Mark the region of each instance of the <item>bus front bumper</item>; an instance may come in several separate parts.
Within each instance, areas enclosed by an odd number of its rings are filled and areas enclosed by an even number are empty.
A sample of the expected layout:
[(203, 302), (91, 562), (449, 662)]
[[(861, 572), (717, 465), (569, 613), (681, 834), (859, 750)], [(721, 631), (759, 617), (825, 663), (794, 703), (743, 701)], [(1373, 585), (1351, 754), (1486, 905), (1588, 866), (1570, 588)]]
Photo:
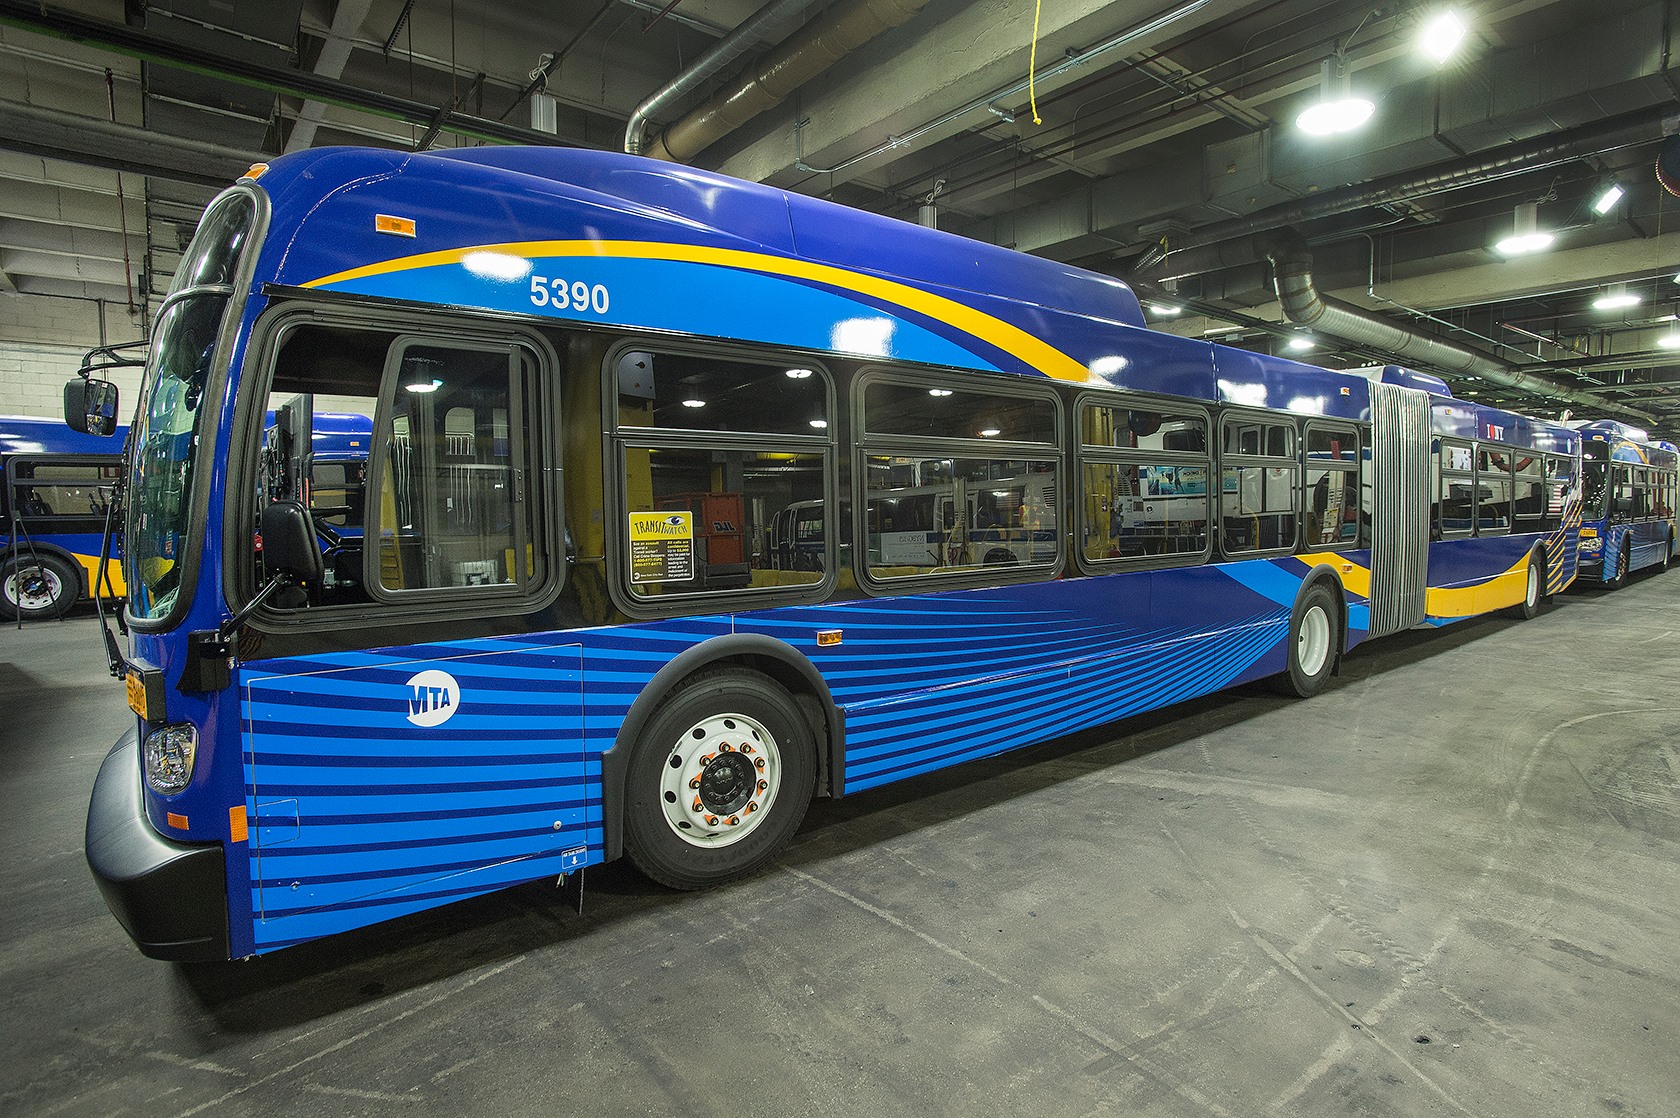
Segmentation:
[(137, 730), (131, 729), (112, 747), (97, 775), (89, 808), (85, 838), (86, 858), (106, 903), (144, 955), (163, 960), (226, 960), (229, 952), (224, 855), (220, 844), (181, 844), (159, 835), (145, 817)]

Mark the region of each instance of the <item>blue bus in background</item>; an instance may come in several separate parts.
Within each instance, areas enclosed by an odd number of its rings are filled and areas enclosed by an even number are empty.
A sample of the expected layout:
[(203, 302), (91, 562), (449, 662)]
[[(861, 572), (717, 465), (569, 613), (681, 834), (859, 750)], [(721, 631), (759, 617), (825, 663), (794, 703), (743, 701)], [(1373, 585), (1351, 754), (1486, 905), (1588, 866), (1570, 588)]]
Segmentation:
[[(116, 664), (138, 718), (101, 767), (89, 811), (87, 858), (111, 909), (145, 954), (168, 959), (255, 955), (544, 876), (579, 889), (585, 868), (620, 856), (675, 889), (711, 886), (763, 868), (793, 836), (812, 797), (849, 795), (1262, 678), (1303, 698), (1324, 689), (1346, 653), (1372, 637), (1510, 608), (1528, 617), (1578, 573), (1580, 433), (1454, 398), (1440, 379), (1394, 366), (1342, 372), (1148, 330), (1133, 291), (1110, 278), (760, 185), (609, 152), (477, 147), (424, 153), (319, 148), (260, 165), (209, 206), (158, 315), (134, 436), (124, 515), (129, 645)], [(368, 454), (328, 484), (313, 444), (329, 413), (368, 418)], [(85, 426), (115, 390), (88, 380)]]
[(1577, 424), (1583, 443), (1583, 506), (1580, 555), (1582, 581), (1615, 589), (1624, 585), (1631, 571), (1649, 567), (1665, 569), (1674, 555), (1676, 532), (1677, 472), (1680, 456), (1674, 443), (1650, 439), (1645, 431), (1617, 421), (1603, 420)]
[(121, 472), (120, 450), (127, 428), (120, 428), (108, 439), (71, 430), (62, 420), (0, 415), (0, 619), (11, 621), (58, 618), (91, 594), (119, 598), (126, 592), (117, 555), (108, 558), (103, 581), (100, 577), (100, 558), (110, 494)]

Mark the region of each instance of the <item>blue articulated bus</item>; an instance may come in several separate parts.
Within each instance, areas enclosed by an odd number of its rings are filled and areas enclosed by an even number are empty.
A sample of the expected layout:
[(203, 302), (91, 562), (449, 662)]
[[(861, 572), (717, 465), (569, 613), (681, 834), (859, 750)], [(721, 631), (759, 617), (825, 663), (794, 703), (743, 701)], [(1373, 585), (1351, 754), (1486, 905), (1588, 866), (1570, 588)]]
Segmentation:
[(101, 544), (105, 534), (109, 495), (122, 469), (119, 449), (126, 429), (121, 428), (109, 439), (71, 430), (59, 419), (0, 415), (0, 601), (0, 619), (11, 621), (58, 618), (92, 594), (119, 598), (125, 591), (117, 559), (108, 557), (101, 580)]
[(1675, 443), (1650, 439), (1645, 431), (1617, 421), (1603, 420), (1577, 424), (1582, 439), (1583, 487), (1580, 568), (1581, 581), (1614, 589), (1624, 585), (1631, 571), (1649, 567), (1665, 570), (1674, 554), (1676, 533), (1677, 465), (1680, 459)]
[[(1439, 379), (1394, 367), (1338, 372), (1148, 330), (1131, 289), (1109, 278), (758, 185), (612, 153), (485, 147), (425, 154), (322, 148), (261, 165), (210, 205), (157, 318), (125, 497), (128, 650), (113, 659), (139, 717), (102, 766), (89, 810), (87, 856), (112, 910), (147, 955), (241, 958), (547, 876), (579, 891), (585, 868), (619, 856), (677, 889), (714, 885), (765, 866), (794, 834), (812, 796), (846, 796), (1267, 676), (1302, 697), (1322, 689), (1346, 652), (1370, 637), (1510, 607), (1529, 615), (1577, 573), (1579, 434), (1453, 398)], [(334, 503), (264, 480), (305, 475), (295, 456), (320, 412), (370, 417), (369, 454)], [(360, 531), (324, 530), (321, 522), (354, 506)]]

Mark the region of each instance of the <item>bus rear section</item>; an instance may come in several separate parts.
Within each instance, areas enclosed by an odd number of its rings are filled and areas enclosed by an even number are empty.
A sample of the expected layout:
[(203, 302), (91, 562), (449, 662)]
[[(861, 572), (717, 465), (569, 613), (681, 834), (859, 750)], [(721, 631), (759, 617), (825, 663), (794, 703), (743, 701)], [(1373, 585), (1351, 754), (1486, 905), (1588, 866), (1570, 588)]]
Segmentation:
[(120, 474), (122, 430), (108, 440), (73, 432), (61, 420), (30, 417), (0, 417), (0, 602), (0, 621), (56, 619), (90, 596), (120, 597), (124, 592), (119, 556), (109, 555), (102, 569), (100, 556), (111, 492)]

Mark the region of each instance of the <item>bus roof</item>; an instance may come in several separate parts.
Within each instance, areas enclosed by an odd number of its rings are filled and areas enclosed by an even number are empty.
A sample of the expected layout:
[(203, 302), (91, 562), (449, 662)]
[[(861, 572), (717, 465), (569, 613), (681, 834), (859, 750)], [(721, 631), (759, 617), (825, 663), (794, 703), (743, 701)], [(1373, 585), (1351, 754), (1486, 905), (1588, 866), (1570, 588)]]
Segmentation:
[[(1151, 330), (1130, 287), (1118, 279), (760, 184), (620, 153), (558, 148), (483, 147), (416, 154), (357, 148), (318, 148), (277, 158), (256, 180), (272, 201), (270, 231), (257, 265), (256, 284), (477, 309), (626, 328), (713, 337), (941, 367), (995, 371), (1356, 420), (1368, 418), (1372, 378), (1451, 398), (1444, 381), (1397, 367), (1345, 372)], [(1453, 411), (1481, 433), (1540, 430), (1545, 424), (1455, 402)], [(1546, 441), (1573, 446), (1574, 435), (1558, 428)]]

